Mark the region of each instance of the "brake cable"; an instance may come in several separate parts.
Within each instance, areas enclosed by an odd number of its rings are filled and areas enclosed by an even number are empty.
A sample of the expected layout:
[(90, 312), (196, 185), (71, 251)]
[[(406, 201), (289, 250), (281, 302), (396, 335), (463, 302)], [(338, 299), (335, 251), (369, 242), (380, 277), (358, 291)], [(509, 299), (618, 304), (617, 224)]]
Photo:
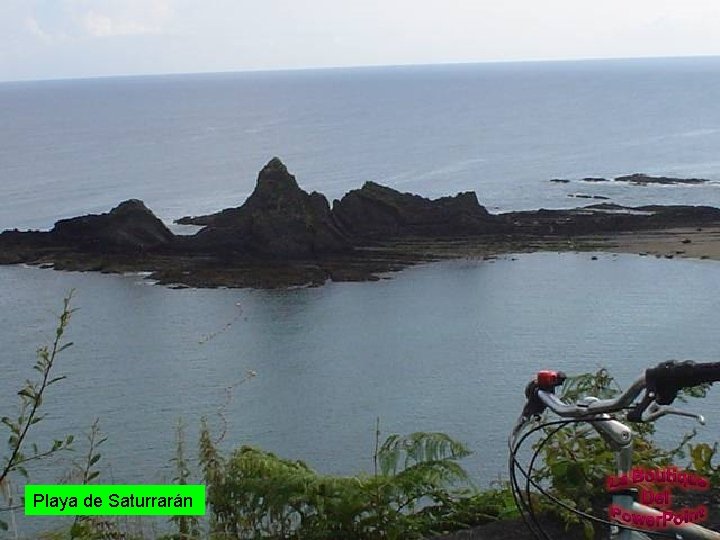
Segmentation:
[[(675, 535), (666, 533), (644, 530), (603, 519), (588, 513), (576, 509), (549, 493), (532, 479), (532, 467), (543, 446), (561, 429), (570, 424), (584, 423), (592, 420), (588, 419), (573, 419), (568, 420), (548, 422), (541, 424), (524, 434), (511, 451), (511, 461), (520, 471), (526, 480), (526, 495), (528, 499), (527, 504), (522, 498), (522, 493), (516, 479), (513, 466), (510, 471), (513, 478), (511, 489), (518, 489), (517, 496), (522, 502), (528, 512), (533, 523), (538, 529), (545, 539), (551, 540), (538, 521), (533, 508), (529, 488), (531, 484), (544, 496), (557, 505), (585, 519), (605, 525), (616, 526), (624, 529), (643, 533), (647, 535), (675, 538)], [(521, 466), (516, 457), (517, 452), (528, 437), (534, 433), (550, 426), (559, 426), (543, 439), (534, 453), (527, 472)], [(593, 418), (592, 421), (606, 421), (610, 418)], [(528, 526), (535, 537), (540, 537)], [(513, 492), (513, 498), (517, 501), (516, 494)], [(521, 508), (521, 515), (527, 524)]]

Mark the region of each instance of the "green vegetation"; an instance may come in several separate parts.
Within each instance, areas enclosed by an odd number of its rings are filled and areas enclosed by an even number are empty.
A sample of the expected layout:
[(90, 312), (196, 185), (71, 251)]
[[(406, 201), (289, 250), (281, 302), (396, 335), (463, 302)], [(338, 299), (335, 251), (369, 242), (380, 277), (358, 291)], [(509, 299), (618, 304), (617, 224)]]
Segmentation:
[(416, 433), (405, 436), (390, 435), (375, 453), (375, 474), (344, 477), (319, 475), (302, 462), (283, 459), (259, 449), (243, 446), (226, 457), (220, 456), (205, 425), (201, 433), (200, 461), (208, 488), (211, 536), (221, 538), (375, 539), (418, 538), (484, 522), (512, 514), (512, 498), (503, 490), (480, 493), (469, 486), (466, 473), (457, 461), (470, 454), (463, 445), (441, 433)]
[[(205, 420), (201, 425), (198, 460), (189, 458), (182, 421), (177, 423), (173, 482), (179, 485), (203, 482), (207, 487), (207, 518), (175, 516), (169, 520), (170, 533), (137, 531), (115, 519), (77, 517), (69, 527), (43, 536), (53, 540), (145, 539), (156, 538), (165, 540), (220, 539), (366, 540), (424, 538), (501, 519), (518, 517), (508, 485), (500, 483), (490, 490), (479, 490), (472, 485), (460, 461), (471, 453), (466, 446), (442, 433), (391, 434), (382, 443), (378, 421), (372, 472), (353, 476), (320, 475), (303, 462), (282, 458), (257, 448), (244, 445), (224, 455), (218, 447), (227, 427), (223, 406), (217, 411), (222, 424), (218, 438), (214, 439)], [(604, 479), (615, 471), (614, 455), (593, 428), (574, 423), (557, 431), (548, 441), (535, 443), (540, 458), (532, 476), (569, 507), (598, 514), (600, 503), (606, 500)], [(12, 496), (11, 478), (16, 475), (28, 477), (27, 464), (71, 448), (72, 436), (55, 441), (44, 450), (32, 444), (30, 454), (26, 451), (28, 431), (44, 418), (40, 411), (47, 389), (64, 377), (53, 376), (57, 356), (73, 344), (62, 341), (72, 313), (70, 295), (65, 298), (52, 344), (39, 349), (34, 369), (40, 374), (20, 388), (18, 415), (1, 419), (8, 432), (8, 455), (1, 461), (0, 484), (6, 503), (0, 510), (10, 511), (21, 506)], [(694, 443), (695, 431), (684, 436), (678, 446), (667, 451), (653, 443), (654, 424), (635, 424), (634, 464), (656, 467), (689, 460), (689, 466), (718, 486), (720, 465), (717, 461), (718, 444)], [(566, 380), (561, 390), (562, 398), (571, 401), (586, 395), (609, 398), (621, 391), (610, 374), (603, 369)], [(100, 448), (106, 441), (96, 420), (87, 435), (87, 449), (64, 480), (75, 483), (91, 484), (99, 475)], [(578, 522), (576, 515), (564, 509), (559, 514), (569, 524)], [(706, 386), (685, 393), (690, 397), (704, 397)], [(538, 510), (559, 512), (556, 507), (542, 504)], [(250, 372), (236, 386), (252, 378), (255, 372)], [(0, 520), (0, 528), (7, 530), (9, 524)], [(589, 536), (593, 527), (585, 526)]]
[[(99, 427), (99, 419), (96, 418), (86, 436), (88, 446), (84, 461), (75, 465), (75, 470), (70, 479), (74, 483), (86, 485), (92, 483), (100, 474), (100, 470), (95, 468), (101, 458), (101, 454), (98, 450), (101, 445), (107, 441), (107, 437), (103, 436)], [(70, 529), (70, 539), (94, 539), (102, 536), (96, 533), (101, 530), (116, 531), (114, 523), (101, 517), (89, 516), (76, 516)]]
[[(191, 483), (192, 475), (191, 468), (186, 456), (185, 444), (184, 423), (180, 418), (176, 426), (176, 441), (175, 456), (170, 460), (175, 469), (175, 475), (173, 478), (173, 483), (179, 485), (186, 485)], [(175, 516), (170, 519), (177, 531), (177, 535), (172, 536), (179, 540), (201, 537), (199, 519), (195, 516)]]
[[(13, 416), (3, 416), (0, 421), (9, 432), (7, 443), (8, 454), (0, 462), (0, 491), (7, 505), (2, 509), (12, 513), (18, 508), (13, 487), (13, 474), (28, 478), (27, 466), (32, 462), (48, 458), (61, 451), (69, 449), (74, 437), (70, 435), (63, 439), (56, 440), (47, 448), (41, 449), (34, 443), (26, 450), (28, 437), (31, 427), (42, 421), (44, 417), (40, 412), (44, 397), (50, 387), (65, 378), (61, 376), (53, 376), (55, 363), (59, 354), (72, 346), (72, 342), (65, 342), (63, 338), (74, 310), (70, 308), (72, 291), (63, 299), (63, 309), (59, 316), (54, 338), (51, 344), (40, 347), (36, 353), (36, 361), (33, 368), (38, 374), (34, 379), (27, 379), (18, 392), (19, 401), (17, 413)], [(8, 523), (0, 518), (0, 530), (8, 530)]]

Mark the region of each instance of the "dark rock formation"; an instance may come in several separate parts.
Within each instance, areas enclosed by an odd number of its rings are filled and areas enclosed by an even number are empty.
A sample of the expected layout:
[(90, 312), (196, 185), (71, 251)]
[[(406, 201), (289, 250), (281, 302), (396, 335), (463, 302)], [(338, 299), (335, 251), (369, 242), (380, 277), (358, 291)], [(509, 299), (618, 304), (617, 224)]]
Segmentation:
[[(46, 268), (103, 272), (152, 271), (152, 277), (162, 284), (198, 286), (283, 287), (287, 286), (320, 285), (328, 279), (345, 281), (377, 279), (376, 274), (396, 270), (419, 261), (490, 252), (502, 253), (542, 249), (543, 245), (554, 250), (572, 248), (585, 237), (632, 231), (720, 225), (720, 208), (679, 206), (649, 206), (630, 208), (604, 203), (576, 209), (524, 211), (493, 215), (480, 205), (473, 191), (432, 200), (370, 182), (335, 201), (332, 210), (322, 193), (305, 193), (280, 160), (275, 157), (260, 171), (255, 189), (242, 206), (206, 216), (182, 219), (183, 223), (204, 225), (202, 231), (192, 236), (174, 236), (140, 200), (127, 200), (106, 214), (89, 215), (58, 221), (50, 232), (5, 231), (0, 236), (0, 264), (30, 263)], [(705, 180), (629, 175), (615, 181), (671, 183), (699, 183)], [(604, 196), (576, 194), (570, 196), (600, 198)]]
[(17, 264), (25, 262), (34, 258), (34, 254), (45, 249), (52, 247), (53, 243), (49, 233), (36, 231), (28, 231), (8, 230), (0, 233), (0, 264)]
[(651, 213), (650, 219), (656, 227), (661, 228), (695, 225), (701, 225), (705, 223), (714, 223), (720, 220), (720, 209), (715, 207), (705, 206), (673, 205), (674, 206), (652, 205), (633, 208), (637, 211)]
[(714, 207), (692, 206), (661, 206), (657, 205), (637, 207), (625, 207), (613, 204), (603, 203), (580, 208), (565, 210), (546, 210), (512, 212), (500, 215), (507, 223), (511, 234), (529, 236), (555, 235), (572, 236), (630, 231), (696, 226), (711, 223), (715, 224), (720, 222), (720, 209)]
[[(642, 173), (633, 173), (633, 174), (616, 177), (613, 181), (630, 183), (636, 185), (661, 184), (700, 184), (708, 182), (710, 180), (695, 178), (679, 178), (660, 176), (652, 176)], [(610, 182), (609, 179), (598, 177), (587, 177), (581, 179), (581, 181), (594, 183), (605, 182)], [(558, 182), (563, 181), (562, 179), (552, 179), (551, 182)]]
[(566, 196), (573, 198), (593, 199), (604, 200), (608, 200), (611, 198), (610, 197), (598, 195), (582, 194), (577, 193), (575, 194), (569, 194)]
[[(652, 176), (642, 173), (635, 173), (616, 177), (611, 181), (629, 183), (635, 185), (644, 186), (652, 184), (702, 184), (710, 181), (706, 179), (696, 178), (680, 178), (660, 176)], [(582, 182), (595, 183), (610, 182), (610, 179), (599, 177), (586, 177), (581, 179)], [(550, 182), (563, 183), (567, 183), (571, 180), (556, 178), (550, 180)]]
[(181, 225), (207, 226), (213, 224), (216, 219), (220, 218), (220, 220), (224, 219), (231, 220), (231, 216), (236, 215), (240, 207), (233, 207), (235, 208), (226, 209), (216, 213), (212, 214), (196, 216), (184, 216), (174, 220), (174, 223)]
[(255, 256), (286, 259), (310, 258), (325, 254), (343, 252), (351, 249), (351, 244), (338, 226), (323, 195), (316, 192), (310, 194), (299, 188), (295, 178), (278, 158), (274, 158), (260, 171), (255, 190), (241, 207), (225, 210), (217, 214), (202, 217), (192, 223), (208, 225), (187, 242), (191, 247), (204, 251), (228, 250)]
[(136, 252), (166, 246), (173, 240), (174, 236), (165, 226), (140, 200), (132, 199), (123, 202), (108, 213), (97, 215), (93, 214), (79, 217), (61, 220), (56, 223), (50, 234), (56, 243), (75, 247), (82, 250), (103, 252), (107, 251)]
[(626, 182), (637, 185), (660, 184), (702, 184), (710, 181), (706, 179), (692, 178), (677, 178), (660, 176), (656, 177), (651, 176), (641, 173), (635, 173), (633, 174), (614, 178), (616, 182)]
[(474, 235), (493, 232), (496, 221), (478, 201), (474, 192), (464, 192), (452, 197), (444, 197), (432, 200), (408, 193), (403, 193), (373, 182), (366, 182), (361, 189), (351, 191), (333, 203), (333, 213), (337, 220), (353, 237), (361, 239), (376, 239), (406, 236), (429, 236)]

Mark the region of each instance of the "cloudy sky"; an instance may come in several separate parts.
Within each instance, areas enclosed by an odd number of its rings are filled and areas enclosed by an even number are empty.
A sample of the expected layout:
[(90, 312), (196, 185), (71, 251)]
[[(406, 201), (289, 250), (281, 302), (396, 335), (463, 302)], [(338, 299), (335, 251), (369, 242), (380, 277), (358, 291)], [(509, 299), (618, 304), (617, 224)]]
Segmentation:
[(619, 57), (720, 55), (720, 0), (243, 0), (0, 0), (0, 80), (43, 79), (134, 74), (204, 72), (339, 66)]

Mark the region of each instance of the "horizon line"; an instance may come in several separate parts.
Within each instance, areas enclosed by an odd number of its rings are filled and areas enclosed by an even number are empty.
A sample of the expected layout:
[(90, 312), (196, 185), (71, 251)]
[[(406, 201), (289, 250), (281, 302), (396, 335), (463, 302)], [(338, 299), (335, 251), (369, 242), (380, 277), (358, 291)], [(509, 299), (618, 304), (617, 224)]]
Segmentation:
[(86, 81), (122, 78), (169, 77), (175, 76), (212, 75), (219, 75), (253, 73), (280, 73), (287, 72), (320, 71), (384, 68), (395, 68), (445, 66), (463, 66), (509, 64), (576, 63), (611, 61), (668, 60), (710, 59), (720, 58), (720, 54), (699, 54), (701, 55), (653, 56), (556, 58), (513, 59), (424, 63), (372, 64), (290, 67), (233, 69), (214, 71), (178, 71), (116, 74), (108, 75), (97, 75), (48, 78), (28, 78), (0, 80), (0, 84), (56, 82), (71, 81)]

